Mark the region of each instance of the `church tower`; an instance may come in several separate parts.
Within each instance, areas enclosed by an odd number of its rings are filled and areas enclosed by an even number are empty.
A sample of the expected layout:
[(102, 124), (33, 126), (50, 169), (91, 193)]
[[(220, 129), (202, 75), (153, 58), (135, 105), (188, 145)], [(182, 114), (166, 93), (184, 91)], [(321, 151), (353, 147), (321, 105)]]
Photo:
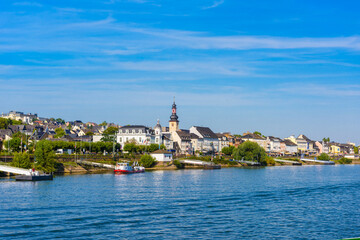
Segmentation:
[(170, 116), (169, 125), (169, 133), (174, 132), (179, 130), (179, 124), (178, 117), (176, 113), (177, 108), (175, 102), (175, 98), (174, 96), (174, 101), (172, 107), (172, 115)]

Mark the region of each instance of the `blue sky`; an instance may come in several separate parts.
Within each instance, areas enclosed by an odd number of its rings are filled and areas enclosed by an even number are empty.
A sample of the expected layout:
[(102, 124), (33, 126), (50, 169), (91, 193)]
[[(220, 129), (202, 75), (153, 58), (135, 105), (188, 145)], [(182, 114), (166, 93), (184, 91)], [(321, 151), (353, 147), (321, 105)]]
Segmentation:
[(302, 133), (315, 140), (325, 137), (344, 142), (351, 141), (360, 143), (359, 113), (360, 95), (360, 18), (358, 1), (323, 1), (289, 0), (277, 1), (259, 0), (249, 1), (227, 0), (170, 1), (144, 0), (93, 0), (63, 1), (48, 0), (44, 1), (0, 1), (0, 103), (1, 113), (13, 110), (36, 113), (42, 116), (100, 122), (104, 120), (121, 124), (140, 124), (154, 126), (158, 117), (163, 125), (167, 125), (171, 111), (172, 98), (176, 96), (181, 129), (194, 125), (207, 126), (218, 132), (227, 131), (238, 133), (257, 130), (266, 135), (285, 137)]

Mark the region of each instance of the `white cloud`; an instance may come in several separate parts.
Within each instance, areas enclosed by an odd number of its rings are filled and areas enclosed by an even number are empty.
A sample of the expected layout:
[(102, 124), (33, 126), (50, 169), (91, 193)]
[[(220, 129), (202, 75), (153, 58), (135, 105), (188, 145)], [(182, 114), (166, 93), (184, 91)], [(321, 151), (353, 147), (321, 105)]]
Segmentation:
[(214, 2), (213, 3), (213, 4), (209, 6), (205, 7), (203, 7), (204, 11), (206, 9), (215, 8), (224, 3), (225, 0), (218, 0)]

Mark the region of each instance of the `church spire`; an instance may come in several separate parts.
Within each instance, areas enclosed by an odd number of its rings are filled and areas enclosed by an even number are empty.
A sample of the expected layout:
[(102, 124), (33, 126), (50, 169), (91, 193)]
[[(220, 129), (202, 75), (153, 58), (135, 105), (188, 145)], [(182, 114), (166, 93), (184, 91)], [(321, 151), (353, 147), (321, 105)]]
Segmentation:
[(174, 96), (174, 101), (172, 107), (172, 115), (170, 116), (169, 125), (169, 131), (172, 132), (179, 130), (179, 123), (177, 113), (177, 107), (175, 102), (175, 98)]

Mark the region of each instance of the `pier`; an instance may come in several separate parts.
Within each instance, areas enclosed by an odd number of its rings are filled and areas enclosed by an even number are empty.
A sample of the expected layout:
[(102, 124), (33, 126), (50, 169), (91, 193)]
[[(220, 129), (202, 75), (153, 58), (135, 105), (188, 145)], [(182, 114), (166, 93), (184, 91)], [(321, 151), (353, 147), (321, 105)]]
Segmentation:
[(208, 162), (204, 161), (191, 159), (186, 159), (188, 160), (180, 160), (181, 163), (186, 164), (201, 166), (202, 166), (206, 169), (220, 169), (221, 167), (221, 165), (217, 165), (212, 162)]
[(239, 163), (244, 163), (248, 165), (249, 166), (261, 166), (260, 162), (254, 161), (239, 160), (235, 161)]
[(0, 165), (0, 171), (4, 172), (8, 172), (8, 173), (24, 175), (30, 176), (31, 174), (30, 169), (26, 169), (20, 168), (4, 165)]
[(81, 165), (86, 165), (98, 167), (104, 168), (115, 169), (115, 166), (110, 164), (106, 164), (94, 162), (87, 161), (81, 160), (76, 160), (76, 164), (77, 163)]
[(328, 165), (335, 165), (335, 162), (331, 161), (318, 160), (310, 159), (301, 158), (300, 160), (306, 162), (323, 163), (321, 164)]
[(288, 160), (276, 159), (274, 159), (276, 162), (289, 163), (293, 165), (300, 165), (301, 167), (302, 163), (300, 162)]

